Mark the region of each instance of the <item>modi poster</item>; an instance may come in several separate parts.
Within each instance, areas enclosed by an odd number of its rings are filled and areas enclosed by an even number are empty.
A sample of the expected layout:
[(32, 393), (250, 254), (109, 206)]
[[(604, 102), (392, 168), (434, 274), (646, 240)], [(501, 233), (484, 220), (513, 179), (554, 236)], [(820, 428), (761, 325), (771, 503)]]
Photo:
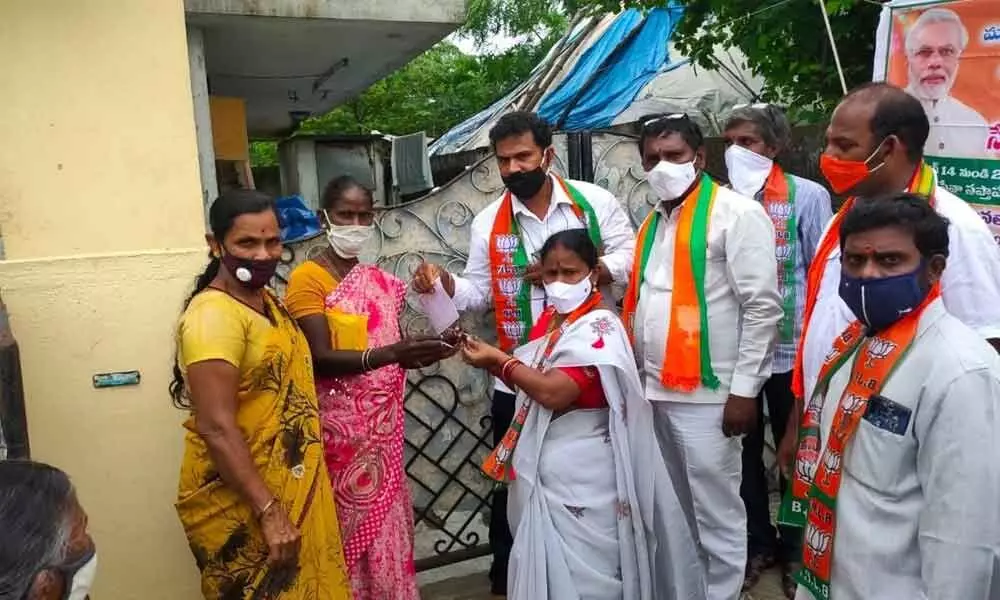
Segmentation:
[(884, 7), (878, 33), (875, 62), (875, 79), (887, 81), (905, 89), (921, 101), (930, 122), (930, 133), (925, 149), (926, 160), (937, 170), (939, 184), (969, 202), (990, 227), (1000, 244), (1000, 0), (895, 0)]

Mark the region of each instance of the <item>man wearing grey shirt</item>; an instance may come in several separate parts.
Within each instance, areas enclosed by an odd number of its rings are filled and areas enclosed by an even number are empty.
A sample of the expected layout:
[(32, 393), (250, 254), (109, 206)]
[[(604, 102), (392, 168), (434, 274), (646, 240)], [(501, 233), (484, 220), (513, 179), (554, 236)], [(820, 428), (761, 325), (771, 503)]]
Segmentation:
[[(773, 372), (758, 398), (758, 421), (756, 429), (743, 440), (743, 477), (740, 491), (747, 510), (748, 558), (744, 590), (756, 585), (762, 571), (777, 562), (782, 566), (783, 592), (789, 599), (795, 595), (795, 584), (791, 577), (800, 559), (800, 534), (796, 529), (781, 527), (779, 533), (771, 523), (767, 481), (763, 462), (764, 430), (763, 426), (764, 404), (766, 399), (775, 446), (783, 437), (788, 417), (794, 406), (794, 397), (791, 391), (791, 374), (802, 325), (806, 276), (810, 262), (827, 223), (832, 217), (831, 198), (825, 188), (812, 181), (785, 173), (773, 160), (787, 145), (790, 131), (788, 120), (780, 108), (766, 104), (736, 106), (727, 122), (724, 133), (728, 145), (725, 157), (730, 181), (734, 191), (763, 203), (775, 226), (779, 284), (785, 313), (773, 359)], [(786, 483), (783, 477), (780, 482), (783, 494)]]

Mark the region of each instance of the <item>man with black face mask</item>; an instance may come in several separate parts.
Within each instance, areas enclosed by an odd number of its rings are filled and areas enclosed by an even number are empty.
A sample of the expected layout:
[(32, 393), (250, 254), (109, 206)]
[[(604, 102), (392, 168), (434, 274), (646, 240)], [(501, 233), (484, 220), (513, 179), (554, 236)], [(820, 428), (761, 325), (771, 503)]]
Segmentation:
[(900, 88), (884, 83), (868, 83), (849, 93), (835, 109), (826, 133), (827, 145), (820, 159), (820, 167), (834, 192), (848, 197), (823, 236), (810, 267), (807, 280), (803, 330), (793, 376), (793, 388), (798, 405), (789, 420), (789, 429), (778, 451), (779, 464), (786, 469), (793, 455), (799, 416), (803, 405), (812, 397), (824, 360), (838, 335), (854, 317), (838, 293), (841, 269), (839, 228), (855, 197), (890, 197), (904, 190), (925, 197), (934, 210), (949, 221), (949, 267), (940, 280), (942, 299), (952, 314), (1000, 350), (1000, 250), (985, 223), (967, 203), (937, 184), (936, 173), (923, 159), (923, 149), (931, 126), (920, 102)]
[[(550, 127), (534, 113), (519, 111), (503, 115), (490, 131), (489, 136), (506, 190), (502, 197), (478, 213), (471, 226), (469, 256), (463, 276), (457, 277), (432, 264), (423, 263), (415, 274), (413, 286), (418, 293), (430, 293), (438, 277), (460, 310), (483, 310), (492, 306), (495, 315), (499, 345), (507, 353), (526, 342), (529, 330), (548, 302), (543, 289), (537, 255), (543, 244), (552, 234), (569, 229), (586, 229), (601, 255), (598, 265), (598, 283), (606, 298), (611, 298), (610, 283), (627, 281), (635, 240), (634, 231), (625, 212), (613, 194), (591, 183), (565, 179), (549, 172), (555, 155)], [(490, 527), (490, 542), (495, 556), (491, 571), (492, 589), (495, 594), (505, 594), (507, 579), (507, 563), (512, 541), (506, 518), (506, 491), (494, 493)], [(513, 419), (515, 395), (497, 379), (492, 408), (494, 443), (499, 443)]]
[(900, 192), (890, 197), (855, 202), (838, 225), (841, 272), (838, 293), (854, 317), (837, 336), (824, 361), (804, 416), (790, 493), (781, 509), (781, 518), (804, 528), (803, 568), (797, 575), (797, 600), (895, 598), (967, 599), (1000, 597), (1000, 582), (996, 576), (1000, 544), (1000, 464), (995, 460), (1000, 443), (1000, 358), (979, 334), (950, 314), (942, 297), (946, 260), (949, 264), (949, 224), (922, 197)]

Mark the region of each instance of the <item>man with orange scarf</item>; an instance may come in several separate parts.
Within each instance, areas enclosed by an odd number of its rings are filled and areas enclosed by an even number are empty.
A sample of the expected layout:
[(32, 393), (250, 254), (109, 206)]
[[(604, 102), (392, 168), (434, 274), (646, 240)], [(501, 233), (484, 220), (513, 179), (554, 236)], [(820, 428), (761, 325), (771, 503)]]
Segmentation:
[[(515, 111), (500, 118), (488, 134), (505, 188), (502, 196), (479, 212), (472, 223), (468, 258), (463, 276), (454, 276), (435, 265), (424, 262), (416, 271), (413, 286), (418, 293), (430, 292), (439, 276), (443, 287), (461, 311), (492, 309), (496, 321), (498, 344), (506, 353), (526, 343), (532, 326), (549, 302), (542, 285), (538, 253), (550, 235), (569, 229), (585, 229), (600, 254), (597, 270), (599, 285), (606, 298), (611, 298), (610, 283), (625, 283), (635, 242), (634, 231), (625, 211), (612, 193), (592, 183), (565, 179), (550, 172), (555, 155), (551, 127), (532, 112)], [(507, 520), (507, 490), (498, 488), (492, 499), (489, 537), (494, 559), (490, 574), (493, 594), (506, 594), (508, 558), (513, 541)], [(491, 410), (494, 444), (499, 444), (514, 416), (515, 394), (497, 377)]]
[(835, 193), (848, 197), (827, 229), (808, 272), (803, 330), (793, 375), (793, 389), (797, 398), (797, 409), (790, 418), (788, 431), (778, 451), (779, 464), (786, 470), (793, 458), (801, 410), (814, 393), (821, 368), (837, 337), (855, 317), (838, 294), (841, 266), (839, 230), (841, 222), (858, 197), (886, 197), (904, 190), (925, 197), (933, 208), (949, 222), (949, 265), (940, 282), (942, 299), (949, 312), (1000, 350), (1000, 250), (986, 224), (967, 203), (937, 184), (936, 173), (923, 159), (923, 149), (931, 126), (919, 101), (900, 88), (884, 83), (870, 83), (861, 86), (847, 95), (834, 111), (827, 133), (827, 146), (820, 160), (821, 170)]
[(740, 596), (747, 557), (746, 512), (741, 496), (741, 436), (757, 425), (757, 396), (771, 373), (772, 349), (783, 312), (778, 289), (774, 226), (761, 204), (717, 184), (704, 172), (705, 158), (702, 130), (683, 113), (644, 118), (639, 148), (649, 184), (659, 201), (640, 229), (622, 318), (632, 335), (647, 397), (654, 406), (654, 422), (663, 455), (700, 544), (709, 600), (734, 600)]
[[(787, 173), (774, 160), (789, 142), (791, 125), (780, 107), (768, 104), (735, 106), (726, 122), (724, 133), (727, 146), (725, 157), (728, 177), (733, 190), (762, 203), (775, 228), (779, 286), (784, 314), (779, 326), (779, 336), (774, 353), (772, 374), (757, 399), (757, 427), (743, 439), (743, 479), (740, 492), (747, 509), (748, 558), (744, 588), (749, 591), (757, 584), (763, 571), (778, 563), (782, 573), (782, 587), (787, 599), (794, 596), (796, 585), (791, 575), (799, 569), (801, 533), (798, 529), (772, 526), (767, 474), (763, 459), (765, 444), (764, 412), (765, 402), (775, 445), (782, 441), (788, 419), (795, 406), (795, 399), (791, 389), (791, 380), (804, 307), (806, 273), (826, 225), (832, 216), (830, 195), (825, 188), (813, 181)], [(785, 490), (787, 482), (782, 476), (779, 489)]]
[(1000, 464), (995, 460), (1000, 443), (1000, 359), (979, 334), (950, 314), (941, 296), (944, 274), (951, 268), (949, 223), (920, 196), (899, 192), (884, 198), (858, 199), (837, 223), (841, 261), (837, 293), (854, 317), (837, 335), (820, 369), (816, 387), (805, 414), (790, 494), (780, 517), (804, 529), (803, 567), (795, 576), (800, 585), (795, 600), (933, 599), (958, 600), (1000, 598), (1000, 501)]

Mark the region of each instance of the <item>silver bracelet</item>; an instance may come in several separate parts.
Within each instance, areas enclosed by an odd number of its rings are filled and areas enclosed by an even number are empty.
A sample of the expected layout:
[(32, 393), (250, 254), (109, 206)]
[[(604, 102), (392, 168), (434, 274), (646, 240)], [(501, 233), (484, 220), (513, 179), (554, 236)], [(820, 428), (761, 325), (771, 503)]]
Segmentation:
[(362, 364), (362, 371), (367, 372), (373, 370), (370, 361), (370, 357), (371, 349), (367, 349), (362, 352), (361, 360)]

